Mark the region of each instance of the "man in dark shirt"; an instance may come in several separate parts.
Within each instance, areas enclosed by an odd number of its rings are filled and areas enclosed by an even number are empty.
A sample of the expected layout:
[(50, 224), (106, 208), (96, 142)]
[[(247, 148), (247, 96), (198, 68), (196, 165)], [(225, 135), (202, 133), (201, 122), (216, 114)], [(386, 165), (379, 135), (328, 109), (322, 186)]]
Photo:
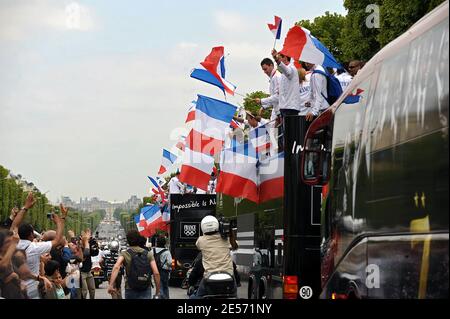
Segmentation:
[(90, 298), (91, 299), (95, 299), (95, 281), (93, 276), (91, 272), (92, 265), (90, 244), (91, 233), (89, 229), (84, 232), (82, 232), (82, 236), (81, 243), (83, 254), (83, 259), (82, 264), (80, 268), (82, 286), (82, 298), (86, 300), (87, 294), (88, 289)]

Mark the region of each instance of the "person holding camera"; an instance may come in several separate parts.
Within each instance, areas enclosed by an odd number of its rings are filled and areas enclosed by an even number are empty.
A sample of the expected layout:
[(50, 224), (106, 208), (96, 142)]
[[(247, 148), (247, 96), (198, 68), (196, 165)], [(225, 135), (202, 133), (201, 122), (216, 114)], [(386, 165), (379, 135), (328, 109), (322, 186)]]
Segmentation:
[(26, 255), (26, 261), (30, 270), (34, 277), (26, 281), (28, 297), (32, 299), (40, 299), (38, 288), (38, 284), (43, 278), (39, 275), (40, 261), (40, 256), (50, 252), (53, 247), (57, 247), (62, 241), (65, 219), (67, 215), (68, 211), (62, 204), (60, 205), (61, 211), (61, 216), (53, 213), (51, 217), (56, 226), (56, 235), (53, 240), (45, 242), (34, 242), (35, 235), (33, 226), (30, 224), (24, 224), (20, 225), (24, 217), (26, 212), (34, 206), (35, 200), (31, 191), (26, 198), (25, 204), (15, 217), (10, 229), (13, 231), (18, 231), (20, 239), (16, 249), (24, 250)]
[[(202, 219), (201, 224), (201, 228), (203, 235), (198, 238), (196, 244), (202, 255), (201, 263), (197, 263), (197, 269), (194, 269), (192, 276), (192, 282), (195, 281), (195, 274), (200, 274), (203, 267), (203, 277), (196, 292), (189, 298), (194, 299), (202, 298), (206, 293), (206, 289), (204, 281), (211, 274), (217, 272), (223, 272), (227, 273), (234, 278), (234, 274), (233, 263), (231, 258), (230, 249), (235, 248), (231, 244), (227, 234), (221, 234), (219, 230), (219, 222), (216, 217), (209, 215)], [(234, 281), (234, 291), (236, 291), (236, 284)]]

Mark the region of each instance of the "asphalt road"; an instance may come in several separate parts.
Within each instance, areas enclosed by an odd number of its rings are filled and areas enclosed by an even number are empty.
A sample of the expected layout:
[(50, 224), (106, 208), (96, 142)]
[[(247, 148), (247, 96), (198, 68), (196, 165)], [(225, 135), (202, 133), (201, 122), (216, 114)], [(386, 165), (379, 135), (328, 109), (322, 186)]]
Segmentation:
[[(183, 289), (175, 287), (169, 287), (169, 292), (171, 300), (172, 299), (187, 299), (186, 291), (188, 290), (184, 289)], [(111, 294), (110, 296), (107, 292), (107, 288), (108, 284), (104, 281), (97, 290), (96, 288), (96, 299), (111, 299)], [(122, 283), (122, 298), (124, 298), (124, 291), (123, 287), (124, 285)], [(153, 296), (155, 291), (155, 290), (153, 287), (152, 294)]]
[[(169, 287), (169, 292), (171, 300), (172, 299), (186, 299), (188, 298), (186, 293), (187, 291), (186, 289), (182, 289), (177, 287)], [(108, 284), (104, 281), (97, 290), (96, 288), (96, 299), (111, 299), (111, 294), (110, 296), (107, 292), (107, 288)], [(247, 283), (243, 282), (241, 287), (238, 288), (238, 298), (243, 299), (247, 298)], [(122, 287), (122, 297), (124, 297), (124, 293), (123, 284)], [(155, 290), (153, 288), (153, 295)]]

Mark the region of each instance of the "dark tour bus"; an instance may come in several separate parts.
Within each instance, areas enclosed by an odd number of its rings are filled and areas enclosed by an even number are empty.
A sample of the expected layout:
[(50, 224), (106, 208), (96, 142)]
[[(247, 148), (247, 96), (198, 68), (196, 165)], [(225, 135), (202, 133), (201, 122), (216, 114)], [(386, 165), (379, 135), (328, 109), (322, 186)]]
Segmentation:
[(321, 186), (309, 186), (302, 182), (300, 168), (301, 150), (308, 124), (302, 116), (287, 116), (284, 137), (285, 149), (290, 151), (284, 153), (284, 197), (257, 204), (245, 199), (234, 198), (218, 193), (218, 200), (217, 213), (229, 218), (237, 218), (237, 237), (239, 248), (233, 257), (242, 281), (247, 281), (248, 287), (247, 295), (249, 299), (299, 299), (299, 290), (306, 285), (312, 289), (312, 296), (306, 291), (304, 298), (318, 297), (320, 292), (320, 257), (319, 253), (320, 239), (320, 224)]
[[(423, 18), (402, 35), (385, 47), (362, 68), (342, 96), (331, 108), (312, 123), (307, 133), (301, 166), (303, 181), (312, 186), (325, 186), (321, 217), (321, 241), (320, 245), (322, 298), (342, 299), (355, 298), (448, 298), (449, 268), (449, 180), (449, 110), (449, 25), (447, 1)], [(350, 102), (346, 97), (357, 90), (361, 93), (355, 104)]]
[(185, 278), (187, 272), (198, 253), (198, 251), (195, 245), (197, 239), (201, 234), (200, 223), (203, 218), (208, 215), (215, 215), (216, 211), (216, 195), (198, 194), (171, 194), (169, 202), (170, 206), (170, 248), (173, 260), (172, 264), (171, 281), (172, 284), (179, 283)]

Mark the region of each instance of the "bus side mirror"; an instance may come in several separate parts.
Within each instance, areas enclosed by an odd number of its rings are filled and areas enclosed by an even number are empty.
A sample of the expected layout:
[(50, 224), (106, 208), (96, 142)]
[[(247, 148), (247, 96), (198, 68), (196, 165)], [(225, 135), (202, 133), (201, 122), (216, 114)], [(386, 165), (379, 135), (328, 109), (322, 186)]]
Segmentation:
[(328, 125), (329, 121), (318, 123), (321, 125), (311, 125), (306, 135), (304, 143), (305, 147), (302, 153), (301, 162), (301, 173), (302, 179), (305, 184), (313, 186), (320, 185), (324, 185), (328, 182), (331, 165), (331, 142), (330, 126)]

